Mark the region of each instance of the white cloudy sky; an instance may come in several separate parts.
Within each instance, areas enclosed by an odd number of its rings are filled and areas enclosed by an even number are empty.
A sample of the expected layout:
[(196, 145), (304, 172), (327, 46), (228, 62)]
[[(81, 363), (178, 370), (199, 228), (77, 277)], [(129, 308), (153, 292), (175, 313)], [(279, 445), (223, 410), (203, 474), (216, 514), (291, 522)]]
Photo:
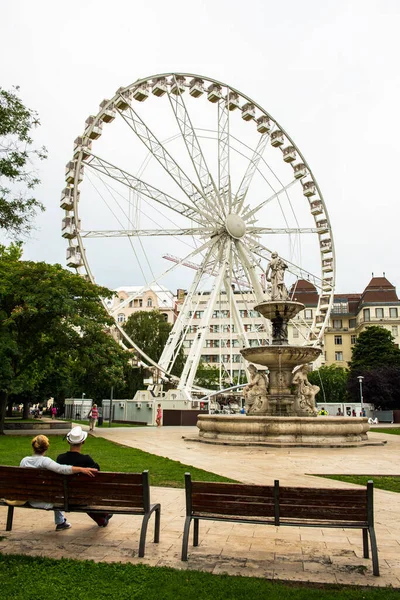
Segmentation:
[[(49, 159), (40, 166), (42, 183), (37, 194), (48, 210), (37, 218), (37, 230), (26, 244), (25, 258), (64, 263), (66, 243), (60, 236), (61, 211), (59, 207), (60, 192), (64, 185), (64, 166), (71, 157), (73, 140), (82, 132), (85, 119), (96, 111), (100, 101), (113, 95), (118, 87), (155, 73), (174, 72), (199, 73), (225, 82), (251, 97), (273, 115), (292, 137), (307, 159), (322, 190), (332, 223), (337, 255), (337, 292), (362, 291), (373, 272), (379, 276), (383, 272), (400, 290), (400, 268), (397, 249), (400, 211), (397, 182), (400, 132), (399, 107), (400, 72), (398, 66), (399, 55), (400, 3), (396, 0), (252, 0), (201, 0), (190, 2), (181, 0), (138, 2), (133, 1), (73, 0), (63, 3), (46, 0), (3, 0), (0, 27), (2, 50), (0, 85), (6, 89), (19, 84), (24, 102), (39, 112), (42, 126), (35, 134), (35, 139), (49, 148)], [(96, 262), (96, 281), (111, 286), (136, 283), (134, 269), (129, 282), (117, 266), (125, 261), (113, 256), (117, 269), (103, 268), (101, 259)], [(111, 255), (115, 252), (112, 246), (104, 252)]]

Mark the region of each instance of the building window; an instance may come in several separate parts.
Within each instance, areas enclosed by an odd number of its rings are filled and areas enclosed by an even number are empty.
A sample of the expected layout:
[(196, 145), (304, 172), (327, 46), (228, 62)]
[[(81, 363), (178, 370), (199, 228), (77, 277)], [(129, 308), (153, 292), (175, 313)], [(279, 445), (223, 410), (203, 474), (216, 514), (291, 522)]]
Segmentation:
[(393, 318), (398, 318), (398, 309), (396, 308), (391, 308), (389, 309), (390, 317)]
[(117, 319), (118, 323), (122, 323), (125, 322), (125, 315), (123, 313), (119, 313)]
[(143, 300), (141, 299), (139, 299), (139, 307), (142, 307), (143, 305)]
[(240, 317), (243, 318), (247, 318), (248, 316), (248, 311), (246, 310), (240, 310), (239, 313), (240, 313)]
[(349, 328), (355, 328), (356, 326), (356, 319), (354, 318), (350, 319), (349, 320)]
[(341, 351), (337, 352), (335, 352), (335, 361), (340, 362), (344, 361), (343, 360), (343, 352)]
[(307, 320), (311, 320), (313, 317), (313, 313), (312, 309), (305, 309), (304, 313), (305, 315), (305, 319)]
[(168, 322), (168, 314), (164, 313), (162, 313), (162, 317), (163, 316), (165, 322)]
[(357, 337), (356, 335), (351, 335), (351, 344), (354, 345), (356, 343)]
[(150, 298), (148, 298), (147, 301), (147, 307), (152, 307), (153, 305), (152, 299)]
[(204, 311), (195, 311), (194, 316), (195, 319), (199, 319), (203, 318), (204, 314)]
[(384, 316), (384, 312), (383, 308), (376, 308), (375, 310), (375, 314), (376, 318), (383, 318)]
[(189, 326), (188, 331), (188, 333), (196, 333), (197, 331), (197, 326), (195, 325), (191, 325), (193, 326)]
[(337, 345), (342, 345), (342, 336), (340, 335), (335, 335), (334, 338), (334, 344)]
[(363, 317), (364, 321), (369, 322), (370, 320), (370, 309), (363, 309)]
[(392, 326), (391, 330), (392, 330), (391, 332), (394, 337), (397, 337), (398, 335), (398, 326)]
[(294, 328), (293, 331), (293, 338), (298, 338), (299, 336), (299, 330), (296, 328)]
[(220, 328), (219, 325), (210, 325), (210, 333), (219, 333)]
[(119, 300), (120, 304), (124, 302), (124, 298), (119, 298)]
[(341, 329), (342, 327), (342, 320), (340, 319), (334, 319), (333, 322), (333, 328), (336, 329)]

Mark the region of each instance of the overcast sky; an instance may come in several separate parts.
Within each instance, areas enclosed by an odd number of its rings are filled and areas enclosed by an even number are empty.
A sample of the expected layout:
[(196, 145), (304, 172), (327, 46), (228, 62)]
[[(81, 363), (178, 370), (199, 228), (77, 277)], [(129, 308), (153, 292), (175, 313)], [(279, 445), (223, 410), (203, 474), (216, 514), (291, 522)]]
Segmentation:
[[(254, 99), (280, 122), (304, 154), (322, 190), (333, 228), (337, 260), (337, 293), (363, 291), (371, 276), (385, 274), (400, 292), (400, 271), (398, 248), (400, 206), (397, 181), (400, 143), (399, 97), (400, 3), (396, 0), (258, 0), (148, 1), (69, 0), (65, 3), (43, 0), (3, 0), (0, 27), (2, 46), (0, 84), (4, 89), (19, 84), (25, 105), (38, 111), (43, 126), (34, 133), (36, 142), (48, 146), (49, 159), (40, 166), (41, 185), (36, 194), (46, 207), (46, 212), (36, 219), (37, 228), (25, 247), (25, 258), (65, 264), (66, 241), (60, 235), (62, 212), (59, 207), (60, 192), (64, 186), (64, 166), (71, 157), (73, 140), (81, 133), (86, 116), (97, 112), (99, 101), (113, 95), (117, 88), (152, 74), (177, 71), (203, 74), (227, 83)], [(136, 285), (137, 281), (112, 281), (100, 272), (95, 274), (98, 283), (109, 285)]]

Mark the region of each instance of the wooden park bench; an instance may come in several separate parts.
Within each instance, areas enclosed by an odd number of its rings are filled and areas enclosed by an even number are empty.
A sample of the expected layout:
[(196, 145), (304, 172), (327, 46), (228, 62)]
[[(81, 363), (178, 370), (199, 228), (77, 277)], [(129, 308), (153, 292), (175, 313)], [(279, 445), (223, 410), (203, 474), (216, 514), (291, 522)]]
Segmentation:
[(365, 489), (327, 489), (280, 486), (276, 479), (273, 486), (191, 481), (191, 474), (185, 473), (186, 501), (186, 517), (184, 527), (181, 560), (188, 561), (188, 544), (191, 521), (194, 521), (193, 545), (198, 547), (199, 531), (199, 520), (224, 521), (282, 526), (361, 529), (363, 537), (363, 558), (369, 558), (368, 533), (370, 538), (374, 576), (379, 576), (378, 554), (374, 526), (373, 501), (373, 482), (369, 481)]
[(0, 504), (8, 506), (6, 530), (11, 532), (15, 507), (7, 502), (18, 502), (17, 507), (22, 501), (22, 508), (32, 508), (27, 501), (53, 503), (53, 508), (69, 512), (110, 513), (128, 515), (143, 515), (139, 547), (139, 557), (144, 557), (147, 528), (150, 517), (155, 511), (155, 524), (154, 543), (159, 542), (161, 504), (150, 504), (150, 491), (148, 470), (142, 473), (98, 472), (93, 479), (81, 474), (67, 476), (58, 474), (48, 470), (40, 469), (0, 466)]

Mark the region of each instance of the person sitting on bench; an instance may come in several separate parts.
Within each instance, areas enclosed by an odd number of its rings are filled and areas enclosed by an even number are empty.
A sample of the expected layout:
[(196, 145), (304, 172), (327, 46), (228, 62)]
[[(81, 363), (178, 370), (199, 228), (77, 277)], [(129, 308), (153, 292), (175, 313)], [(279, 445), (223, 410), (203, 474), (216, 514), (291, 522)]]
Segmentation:
[[(66, 438), (71, 448), (66, 453), (60, 454), (57, 458), (57, 463), (83, 467), (90, 467), (100, 471), (100, 467), (98, 463), (94, 461), (90, 455), (81, 453), (82, 448), (88, 435), (80, 426), (76, 426), (67, 434)], [(87, 512), (88, 516), (92, 518), (100, 527), (106, 527), (109, 521), (113, 515), (109, 513), (95, 513)]]

